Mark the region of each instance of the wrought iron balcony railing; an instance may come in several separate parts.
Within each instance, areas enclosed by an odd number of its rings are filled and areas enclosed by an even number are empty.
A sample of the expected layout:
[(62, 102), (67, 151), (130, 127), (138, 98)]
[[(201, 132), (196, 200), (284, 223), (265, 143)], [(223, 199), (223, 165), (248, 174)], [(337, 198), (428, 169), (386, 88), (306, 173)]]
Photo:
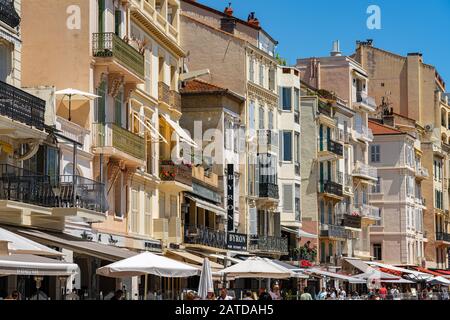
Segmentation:
[(107, 209), (107, 203), (104, 190), (104, 185), (98, 182), (79, 176), (68, 175), (52, 177), (35, 173), (25, 169), (5, 164), (0, 165), (0, 199), (28, 203), (45, 207), (66, 208), (74, 207), (87, 209), (98, 212), (105, 212)]
[(38, 129), (43, 130), (44, 126), (45, 101), (34, 96), (20, 89), (1, 81), (0, 82), (0, 114), (13, 120), (18, 121), (27, 125), (36, 127)]
[(223, 249), (227, 249), (227, 242), (226, 233), (223, 231), (215, 230), (208, 228), (204, 226), (185, 226), (184, 242), (188, 244), (204, 245), (205, 246)]
[(272, 130), (261, 129), (257, 131), (258, 141), (258, 152), (263, 153), (265, 153), (271, 150), (276, 151), (278, 147), (279, 136), (277, 131)]
[(362, 126), (358, 128), (355, 128), (354, 132), (355, 136), (356, 139), (360, 139), (369, 141), (373, 141), (374, 137), (372, 130), (366, 126)]
[(14, 1), (10, 0), (0, 0), (0, 20), (7, 24), (9, 26), (13, 28), (15, 28), (19, 25), (21, 20), (20, 17), (15, 9), (14, 5)]
[(343, 145), (340, 143), (336, 142), (332, 140), (328, 140), (324, 138), (322, 139), (319, 138), (319, 150), (320, 152), (327, 151), (331, 152), (339, 156), (343, 156)]
[(257, 252), (263, 252), (278, 253), (286, 256), (289, 252), (288, 247), (288, 239), (286, 238), (272, 236), (256, 235), (251, 235), (249, 241), (249, 251)]
[(450, 234), (445, 232), (436, 232), (436, 239), (437, 241), (441, 241), (450, 242)]
[(268, 183), (262, 182), (259, 185), (259, 197), (264, 198), (279, 199), (279, 192), (278, 185), (272, 183)]
[(366, 218), (377, 220), (381, 219), (381, 213), (380, 208), (371, 205), (355, 203), (355, 207), (354, 211), (360, 213), (361, 217)]
[(93, 33), (93, 56), (103, 58), (115, 58), (123, 66), (129, 69), (140, 77), (144, 79), (144, 56), (122, 39), (114, 33), (111, 32), (107, 33)]
[(140, 160), (145, 160), (145, 139), (119, 126), (114, 123), (93, 123), (93, 133), (94, 147), (113, 147), (119, 150)]
[(344, 227), (359, 229), (361, 228), (361, 217), (357, 215), (353, 215), (346, 214), (342, 215), (342, 221), (341, 225)]
[(337, 183), (333, 181), (328, 180), (324, 180), (319, 182), (319, 192), (322, 193), (326, 193), (335, 195), (341, 197), (343, 196), (343, 188), (342, 184)]
[(337, 238), (341, 239), (345, 239), (348, 237), (348, 233), (346, 229), (343, 226), (330, 224), (321, 224), (320, 229), (320, 235), (323, 237)]
[(187, 164), (176, 164), (169, 160), (167, 161), (162, 161), (160, 168), (160, 177), (162, 181), (175, 181), (183, 184), (188, 186), (192, 186), (192, 167)]

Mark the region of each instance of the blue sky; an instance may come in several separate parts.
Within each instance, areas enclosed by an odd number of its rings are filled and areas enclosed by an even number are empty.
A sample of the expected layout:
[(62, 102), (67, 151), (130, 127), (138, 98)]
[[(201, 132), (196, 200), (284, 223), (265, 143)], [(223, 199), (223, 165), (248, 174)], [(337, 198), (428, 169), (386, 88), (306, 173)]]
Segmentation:
[[(450, 92), (450, 0), (409, 1), (403, 0), (307, 0), (196, 0), (202, 3), (222, 11), (231, 1), (235, 16), (244, 19), (254, 10), (264, 29), (276, 39), (279, 43), (277, 51), (281, 56), (286, 58), (290, 64), (294, 64), (296, 57), (322, 56), (330, 54), (332, 40), (340, 40), (341, 50), (344, 54), (350, 54), (354, 52), (356, 40), (374, 39), (374, 46), (405, 56), (408, 52), (419, 52), (423, 53), (424, 62), (436, 66), (441, 75), (448, 84), (446, 90)], [(366, 12), (369, 5), (378, 5), (381, 10), (381, 30), (368, 30), (366, 23), (369, 16)]]

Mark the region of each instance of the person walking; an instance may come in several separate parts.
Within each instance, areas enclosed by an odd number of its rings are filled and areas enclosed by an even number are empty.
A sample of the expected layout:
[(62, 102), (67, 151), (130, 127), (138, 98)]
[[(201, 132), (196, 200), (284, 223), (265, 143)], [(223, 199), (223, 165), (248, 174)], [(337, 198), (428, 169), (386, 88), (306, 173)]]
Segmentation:
[(381, 300), (385, 300), (387, 296), (387, 292), (388, 292), (384, 283), (381, 288), (380, 288), (378, 292)]
[(339, 300), (345, 300), (347, 295), (345, 290), (344, 290), (342, 286), (340, 287), (339, 288)]
[(282, 298), (280, 288), (278, 283), (276, 281), (272, 287), (272, 289), (269, 293), (273, 301), (274, 300), (282, 300)]
[(318, 300), (325, 300), (327, 296), (327, 292), (325, 287), (322, 287), (321, 292), (320, 290), (318, 294), (317, 297), (318, 295)]
[(300, 297), (300, 300), (313, 300), (311, 295), (305, 287), (302, 291), (302, 293)]

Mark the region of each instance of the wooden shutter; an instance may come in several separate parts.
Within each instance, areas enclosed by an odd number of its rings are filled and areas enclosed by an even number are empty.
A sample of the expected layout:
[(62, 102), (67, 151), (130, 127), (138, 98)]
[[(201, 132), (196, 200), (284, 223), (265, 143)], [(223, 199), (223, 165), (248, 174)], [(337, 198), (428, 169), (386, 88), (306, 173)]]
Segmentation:
[(257, 216), (257, 212), (256, 208), (249, 208), (249, 234), (252, 235), (257, 235), (258, 233)]
[(283, 211), (286, 212), (292, 212), (293, 210), (293, 186), (290, 184), (284, 184), (282, 185), (283, 193)]

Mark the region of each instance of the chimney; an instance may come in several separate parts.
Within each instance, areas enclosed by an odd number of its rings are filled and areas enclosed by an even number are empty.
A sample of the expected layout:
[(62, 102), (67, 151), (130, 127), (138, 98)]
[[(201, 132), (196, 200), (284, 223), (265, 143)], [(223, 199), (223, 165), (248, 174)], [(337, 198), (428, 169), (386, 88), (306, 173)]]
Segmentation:
[(226, 15), (231, 17), (232, 15), (233, 17), (233, 12), (234, 12), (233, 8), (231, 6), (231, 1), (228, 6), (228, 7), (225, 8), (224, 12)]
[(339, 40), (335, 40), (337, 41), (333, 41), (332, 48), (332, 50), (330, 54), (332, 56), (340, 56), (342, 55), (340, 51), (340, 45)]
[(248, 18), (247, 22), (252, 25), (256, 27), (260, 27), (260, 23), (258, 19), (256, 18), (255, 13), (256, 12), (251, 12), (248, 17)]

